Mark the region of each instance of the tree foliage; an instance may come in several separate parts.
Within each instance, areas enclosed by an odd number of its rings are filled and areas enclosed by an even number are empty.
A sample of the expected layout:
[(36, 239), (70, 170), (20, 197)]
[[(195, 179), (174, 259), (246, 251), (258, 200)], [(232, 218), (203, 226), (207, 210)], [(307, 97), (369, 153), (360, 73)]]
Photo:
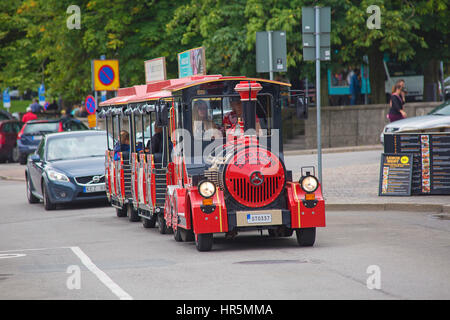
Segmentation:
[[(287, 77), (295, 84), (307, 75), (312, 80), (314, 68), (312, 62), (303, 62), (301, 24), (302, 7), (319, 5), (332, 7), (332, 62), (323, 64), (325, 69), (330, 66), (354, 65), (360, 63), (364, 55), (368, 55), (371, 63), (371, 82), (375, 91), (384, 93), (380, 66), (384, 52), (403, 62), (414, 58), (420, 61), (441, 60), (448, 62), (450, 53), (448, 40), (449, 24), (448, 0), (417, 1), (399, 0), (325, 0), (321, 1), (305, 0), (178, 0), (174, 1), (136, 0), (9, 0), (0, 2), (0, 88), (16, 87), (22, 90), (36, 90), (40, 83), (45, 83), (48, 94), (71, 101), (78, 101), (91, 92), (91, 60), (104, 55), (109, 59), (119, 59), (121, 87), (144, 83), (144, 61), (165, 55), (169, 77), (178, 77), (177, 53), (199, 46), (206, 47), (207, 73), (214, 74), (256, 76), (255, 47), (256, 31), (285, 30), (287, 35)], [(368, 29), (366, 23), (369, 16), (366, 10), (369, 5), (378, 5), (381, 9), (381, 29)], [(81, 29), (68, 29), (66, 23), (69, 16), (66, 9), (73, 4), (79, 5), (81, 12)]]

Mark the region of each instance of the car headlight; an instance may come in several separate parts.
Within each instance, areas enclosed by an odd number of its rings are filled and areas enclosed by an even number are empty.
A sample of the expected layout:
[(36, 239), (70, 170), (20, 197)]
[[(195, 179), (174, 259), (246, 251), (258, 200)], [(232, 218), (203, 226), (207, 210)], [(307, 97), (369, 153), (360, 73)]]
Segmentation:
[(319, 184), (317, 179), (313, 176), (305, 176), (307, 177), (303, 177), (300, 182), (301, 184), (302, 189), (306, 192), (313, 192), (317, 189)]
[(198, 190), (201, 196), (205, 198), (209, 198), (213, 196), (215, 194), (216, 190), (216, 186), (212, 182), (208, 181), (201, 181), (198, 186)]
[(48, 170), (47, 173), (47, 175), (50, 180), (57, 181), (69, 182), (69, 180), (67, 176), (59, 172), (52, 170)]

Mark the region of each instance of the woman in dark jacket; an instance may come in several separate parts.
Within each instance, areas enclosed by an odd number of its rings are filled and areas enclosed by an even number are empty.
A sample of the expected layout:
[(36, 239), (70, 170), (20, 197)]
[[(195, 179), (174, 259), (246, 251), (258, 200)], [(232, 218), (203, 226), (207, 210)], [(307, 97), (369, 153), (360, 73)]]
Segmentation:
[(400, 84), (396, 84), (391, 95), (391, 99), (390, 103), (391, 107), (389, 111), (388, 117), (391, 123), (392, 122), (406, 118), (406, 113), (403, 109), (404, 102), (401, 95), (402, 87)]

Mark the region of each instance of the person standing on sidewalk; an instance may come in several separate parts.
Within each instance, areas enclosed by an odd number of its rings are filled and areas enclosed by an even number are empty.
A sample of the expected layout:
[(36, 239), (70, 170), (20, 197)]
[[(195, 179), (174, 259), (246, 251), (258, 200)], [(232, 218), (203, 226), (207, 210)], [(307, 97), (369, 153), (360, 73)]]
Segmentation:
[(401, 83), (396, 83), (394, 86), (393, 91), (391, 95), (391, 99), (390, 103), (391, 107), (388, 116), (390, 122), (398, 121), (407, 117), (406, 113), (403, 109), (404, 101), (401, 94), (402, 94), (402, 90), (403, 88)]
[(359, 99), (361, 91), (360, 77), (360, 73), (359, 69), (354, 69), (354, 73), (351, 77), (350, 82), (350, 88), (351, 98), (350, 105), (354, 105), (358, 104), (360, 99)]

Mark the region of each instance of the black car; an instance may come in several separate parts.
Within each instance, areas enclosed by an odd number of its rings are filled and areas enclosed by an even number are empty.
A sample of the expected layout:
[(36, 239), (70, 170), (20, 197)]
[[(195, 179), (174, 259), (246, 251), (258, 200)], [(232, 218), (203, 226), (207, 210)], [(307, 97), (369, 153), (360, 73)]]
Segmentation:
[(26, 178), (27, 196), (29, 203), (36, 203), (43, 199), (45, 210), (52, 210), (59, 204), (91, 200), (106, 200), (105, 175), (104, 159), (105, 153), (106, 131), (89, 131), (67, 132), (48, 134), (43, 137), (35, 153), (28, 158), (25, 174)]

